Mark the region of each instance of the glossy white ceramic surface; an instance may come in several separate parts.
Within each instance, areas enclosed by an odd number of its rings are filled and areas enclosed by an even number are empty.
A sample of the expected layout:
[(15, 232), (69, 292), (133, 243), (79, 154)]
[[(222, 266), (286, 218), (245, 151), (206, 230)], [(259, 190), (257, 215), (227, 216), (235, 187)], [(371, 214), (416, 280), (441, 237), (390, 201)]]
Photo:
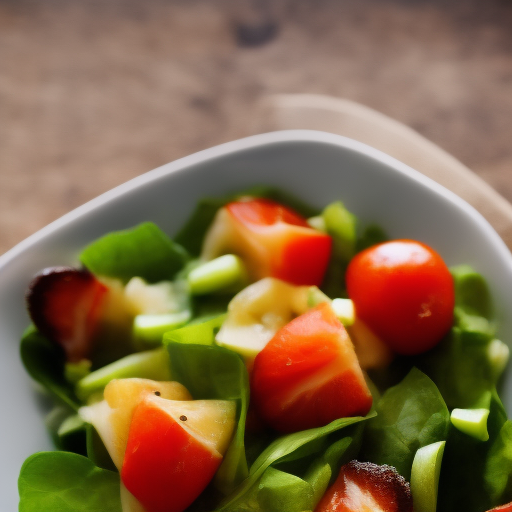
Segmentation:
[[(18, 352), (18, 340), (28, 321), (24, 308), (24, 291), (33, 274), (43, 267), (74, 263), (81, 247), (109, 231), (130, 227), (144, 220), (154, 221), (171, 235), (184, 223), (199, 198), (221, 194), (259, 184), (278, 186), (319, 207), (340, 198), (364, 223), (380, 223), (392, 237), (418, 239), (434, 247), (450, 265), (464, 263), (472, 265), (488, 279), (494, 297), (500, 337), (512, 346), (512, 257), (502, 241), (490, 226), (472, 207), (444, 188), (391, 157), (355, 141), (327, 133), (301, 130), (269, 133), (229, 143), (192, 155), (149, 172), (103, 195), (68, 214), (27, 239), (0, 258), (0, 384), (4, 392), (0, 428), (0, 511), (17, 510), (17, 476), (24, 458), (33, 452), (52, 448), (43, 424), (44, 401), (39, 398), (21, 365)], [(505, 381), (505, 400), (508, 410), (512, 412), (512, 378)]]

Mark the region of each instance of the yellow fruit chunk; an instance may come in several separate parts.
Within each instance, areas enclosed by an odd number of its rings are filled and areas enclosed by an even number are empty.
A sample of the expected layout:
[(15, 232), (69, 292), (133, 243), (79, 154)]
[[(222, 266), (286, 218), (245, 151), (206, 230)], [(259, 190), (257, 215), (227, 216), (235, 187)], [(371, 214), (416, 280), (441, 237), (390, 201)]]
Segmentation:
[(275, 334), (281, 328), (297, 316), (308, 310), (308, 295), (310, 287), (306, 286), (295, 286), (278, 279), (269, 277), (261, 280), (245, 288), (233, 298), (228, 307), (228, 316), (216, 337), (217, 343), (246, 357), (255, 357)]
[(208, 446), (211, 451), (216, 451), (223, 456), (229, 445), (235, 427), (236, 405), (235, 401), (217, 400), (192, 400), (188, 401), (166, 400), (154, 395), (148, 395), (144, 401), (159, 408), (170, 416), (192, 436), (200, 442)]
[(104, 391), (104, 400), (90, 406), (81, 408), (79, 412), (80, 416), (95, 427), (112, 459), (117, 468), (121, 469), (126, 448), (131, 420), (135, 408), (143, 399), (149, 395), (159, 396), (166, 399), (179, 401), (184, 400), (192, 400), (191, 396), (184, 386), (176, 382), (162, 382), (145, 379), (133, 378), (129, 379), (114, 379), (106, 387)]

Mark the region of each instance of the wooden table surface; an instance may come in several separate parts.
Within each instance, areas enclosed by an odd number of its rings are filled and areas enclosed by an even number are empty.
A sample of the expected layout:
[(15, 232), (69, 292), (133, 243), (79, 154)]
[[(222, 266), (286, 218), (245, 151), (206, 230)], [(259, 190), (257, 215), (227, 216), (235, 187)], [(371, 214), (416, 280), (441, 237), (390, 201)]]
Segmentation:
[(512, 0), (272, 0), (277, 30), (274, 38), (261, 45), (249, 46), (236, 36), (236, 0), (0, 0), (0, 254), (57, 217), (116, 185), (164, 163), (216, 144), (260, 132), (263, 124), (261, 100), (272, 93), (320, 93), (356, 100), (403, 122), (446, 149), (512, 201)]

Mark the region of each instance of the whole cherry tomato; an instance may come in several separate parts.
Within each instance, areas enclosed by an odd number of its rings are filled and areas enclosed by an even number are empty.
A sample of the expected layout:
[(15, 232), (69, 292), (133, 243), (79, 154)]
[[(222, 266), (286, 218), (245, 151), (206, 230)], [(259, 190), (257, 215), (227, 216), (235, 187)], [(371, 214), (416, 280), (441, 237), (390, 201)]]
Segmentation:
[(449, 270), (440, 255), (426, 245), (412, 240), (395, 240), (371, 247), (356, 255), (349, 264), (346, 276), (348, 294), (354, 303), (357, 316), (395, 352), (405, 355), (413, 355), (422, 353), (434, 347), (448, 331), (452, 325), (454, 302), (454, 282)]

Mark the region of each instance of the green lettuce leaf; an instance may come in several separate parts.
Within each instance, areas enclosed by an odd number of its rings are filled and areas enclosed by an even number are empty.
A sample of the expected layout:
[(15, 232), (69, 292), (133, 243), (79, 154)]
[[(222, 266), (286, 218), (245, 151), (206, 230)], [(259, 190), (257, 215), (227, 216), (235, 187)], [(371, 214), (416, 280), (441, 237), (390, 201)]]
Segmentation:
[(432, 380), (414, 367), (402, 382), (386, 391), (376, 405), (377, 416), (366, 424), (365, 434), (362, 449), (362, 455), (363, 459), (379, 464), (387, 464), (395, 467), (403, 477), (409, 480), (414, 455), (418, 449), (429, 444), (446, 439), (450, 423), (450, 415), (447, 407), (438, 389)]
[(125, 282), (136, 276), (140, 277), (151, 283), (171, 279), (185, 264), (188, 258), (187, 253), (183, 247), (173, 241), (153, 223), (145, 222), (131, 229), (110, 233), (93, 242), (84, 249), (80, 256), (80, 262), (95, 275), (117, 278)]
[(275, 440), (265, 449), (251, 466), (249, 475), (225, 501), (217, 508), (217, 512), (231, 512), (247, 510), (254, 510), (254, 497), (257, 492), (260, 479), (267, 469), (272, 466), (280, 465), (278, 469), (282, 469), (281, 464), (299, 460), (325, 448), (324, 439), (328, 435), (372, 417), (375, 413), (370, 413), (366, 418), (356, 417), (338, 419), (323, 427), (316, 428), (285, 435)]
[(26, 460), (22, 466), (18, 482), (20, 498), (19, 512), (121, 512), (119, 474), (98, 468), (87, 458), (76, 454), (65, 452), (41, 452), (33, 455)]
[(81, 404), (74, 392), (73, 387), (64, 377), (65, 365), (65, 355), (61, 347), (52, 342), (38, 332), (32, 325), (25, 332), (21, 340), (20, 351), (22, 361), (25, 368), (31, 377), (36, 381), (55, 398), (61, 403), (65, 404), (75, 411), (79, 408)]
[(190, 392), (195, 399), (213, 399), (236, 400), (238, 419), (236, 431), (215, 478), (215, 486), (226, 495), (246, 477), (248, 473), (244, 442), (245, 424), (249, 400), (249, 381), (247, 371), (243, 360), (233, 352), (214, 345), (215, 335), (226, 317), (222, 316), (206, 322), (189, 326), (168, 333), (163, 337), (171, 359), (171, 373), (174, 379), (182, 383)]
[(219, 197), (209, 198), (205, 198), (199, 201), (194, 211), (189, 219), (175, 237), (176, 242), (180, 244), (194, 256), (199, 256), (205, 235), (213, 220), (218, 210), (228, 203), (236, 200), (241, 197), (246, 196), (261, 197), (273, 200), (290, 207), (305, 217), (309, 217), (317, 214), (318, 210), (309, 206), (291, 195), (272, 187), (260, 186), (256, 186), (243, 191)]

